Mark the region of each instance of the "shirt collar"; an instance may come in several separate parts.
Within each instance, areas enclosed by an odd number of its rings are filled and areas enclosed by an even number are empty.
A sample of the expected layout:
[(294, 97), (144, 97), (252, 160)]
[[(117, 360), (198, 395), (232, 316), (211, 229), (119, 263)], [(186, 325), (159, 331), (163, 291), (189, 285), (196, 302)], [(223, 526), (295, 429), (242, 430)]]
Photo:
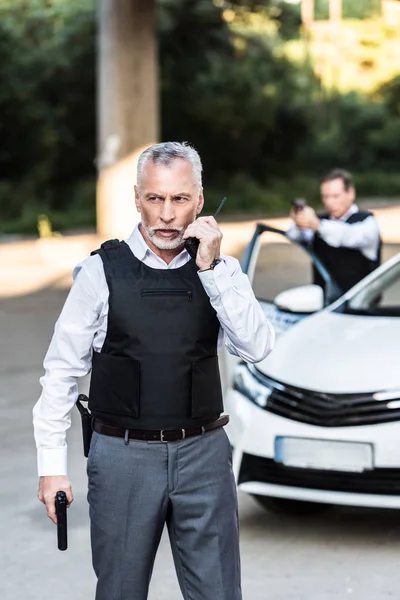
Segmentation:
[[(151, 255), (158, 260), (166, 264), (163, 260), (150, 249), (140, 231), (139, 226), (141, 224), (138, 224), (133, 231), (126, 241), (136, 258), (143, 262), (146, 258)], [(174, 263), (179, 257), (186, 260), (190, 260), (190, 256), (185, 248), (173, 260)]]
[(346, 213), (339, 218), (337, 219), (332, 219), (334, 220), (343, 221), (347, 221), (348, 218), (360, 210), (356, 204), (352, 204), (352, 205)]

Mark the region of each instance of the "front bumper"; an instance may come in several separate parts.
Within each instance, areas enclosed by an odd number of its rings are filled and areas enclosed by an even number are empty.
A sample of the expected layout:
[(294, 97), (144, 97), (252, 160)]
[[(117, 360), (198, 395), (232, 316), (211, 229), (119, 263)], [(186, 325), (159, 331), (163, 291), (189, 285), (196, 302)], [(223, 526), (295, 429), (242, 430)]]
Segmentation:
[[(400, 508), (400, 450), (398, 442), (400, 423), (394, 422), (384, 424), (354, 427), (332, 428), (323, 428), (301, 423), (280, 417), (258, 407), (238, 391), (229, 390), (225, 400), (225, 408), (232, 419), (226, 430), (234, 448), (233, 465), (239, 488), (248, 493), (310, 501), (358, 506), (393, 508)], [(365, 442), (373, 445), (373, 468), (360, 473), (289, 467), (274, 460), (275, 436), (284, 436), (355, 442)]]

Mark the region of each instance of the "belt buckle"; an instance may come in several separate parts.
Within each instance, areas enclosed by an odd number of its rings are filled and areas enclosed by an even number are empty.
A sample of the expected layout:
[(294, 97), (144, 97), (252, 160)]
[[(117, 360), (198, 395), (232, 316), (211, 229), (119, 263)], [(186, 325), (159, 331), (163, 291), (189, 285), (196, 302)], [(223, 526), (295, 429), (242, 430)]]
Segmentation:
[[(164, 438), (164, 434), (168, 432), (168, 430), (161, 430), (160, 433), (160, 441), (164, 443), (168, 443), (169, 440), (165, 440)], [(185, 429), (181, 429), (182, 435), (181, 440), (184, 440), (186, 436), (186, 432)]]

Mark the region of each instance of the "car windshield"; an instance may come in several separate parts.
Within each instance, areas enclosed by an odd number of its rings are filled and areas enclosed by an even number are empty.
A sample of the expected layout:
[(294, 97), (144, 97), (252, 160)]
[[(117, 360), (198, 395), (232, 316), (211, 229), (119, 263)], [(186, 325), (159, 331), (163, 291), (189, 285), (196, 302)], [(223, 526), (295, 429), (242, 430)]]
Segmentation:
[(338, 312), (371, 316), (400, 316), (400, 260), (371, 282), (363, 287), (361, 290), (349, 299), (344, 301), (336, 310)]

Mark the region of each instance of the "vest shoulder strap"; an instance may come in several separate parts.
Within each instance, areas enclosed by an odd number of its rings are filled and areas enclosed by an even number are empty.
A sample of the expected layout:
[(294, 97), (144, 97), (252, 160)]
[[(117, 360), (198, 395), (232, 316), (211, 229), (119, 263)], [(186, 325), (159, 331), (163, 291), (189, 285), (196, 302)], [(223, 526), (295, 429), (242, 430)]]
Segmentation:
[(350, 224), (361, 222), (373, 215), (371, 212), (367, 211), (357, 211), (357, 212), (353, 214), (348, 218), (346, 222)]
[(102, 243), (100, 248), (95, 250), (91, 252), (91, 255), (99, 254), (103, 261), (104, 262), (110, 262), (119, 259), (126, 254), (125, 251), (124, 243), (116, 239), (112, 239)]
[[(370, 212), (365, 210), (366, 211), (358, 211), (352, 214), (346, 221), (347, 223), (352, 224), (363, 221), (367, 218), (374, 215)], [(322, 212), (317, 215), (319, 219), (329, 219), (330, 217), (329, 213), (327, 212)]]

